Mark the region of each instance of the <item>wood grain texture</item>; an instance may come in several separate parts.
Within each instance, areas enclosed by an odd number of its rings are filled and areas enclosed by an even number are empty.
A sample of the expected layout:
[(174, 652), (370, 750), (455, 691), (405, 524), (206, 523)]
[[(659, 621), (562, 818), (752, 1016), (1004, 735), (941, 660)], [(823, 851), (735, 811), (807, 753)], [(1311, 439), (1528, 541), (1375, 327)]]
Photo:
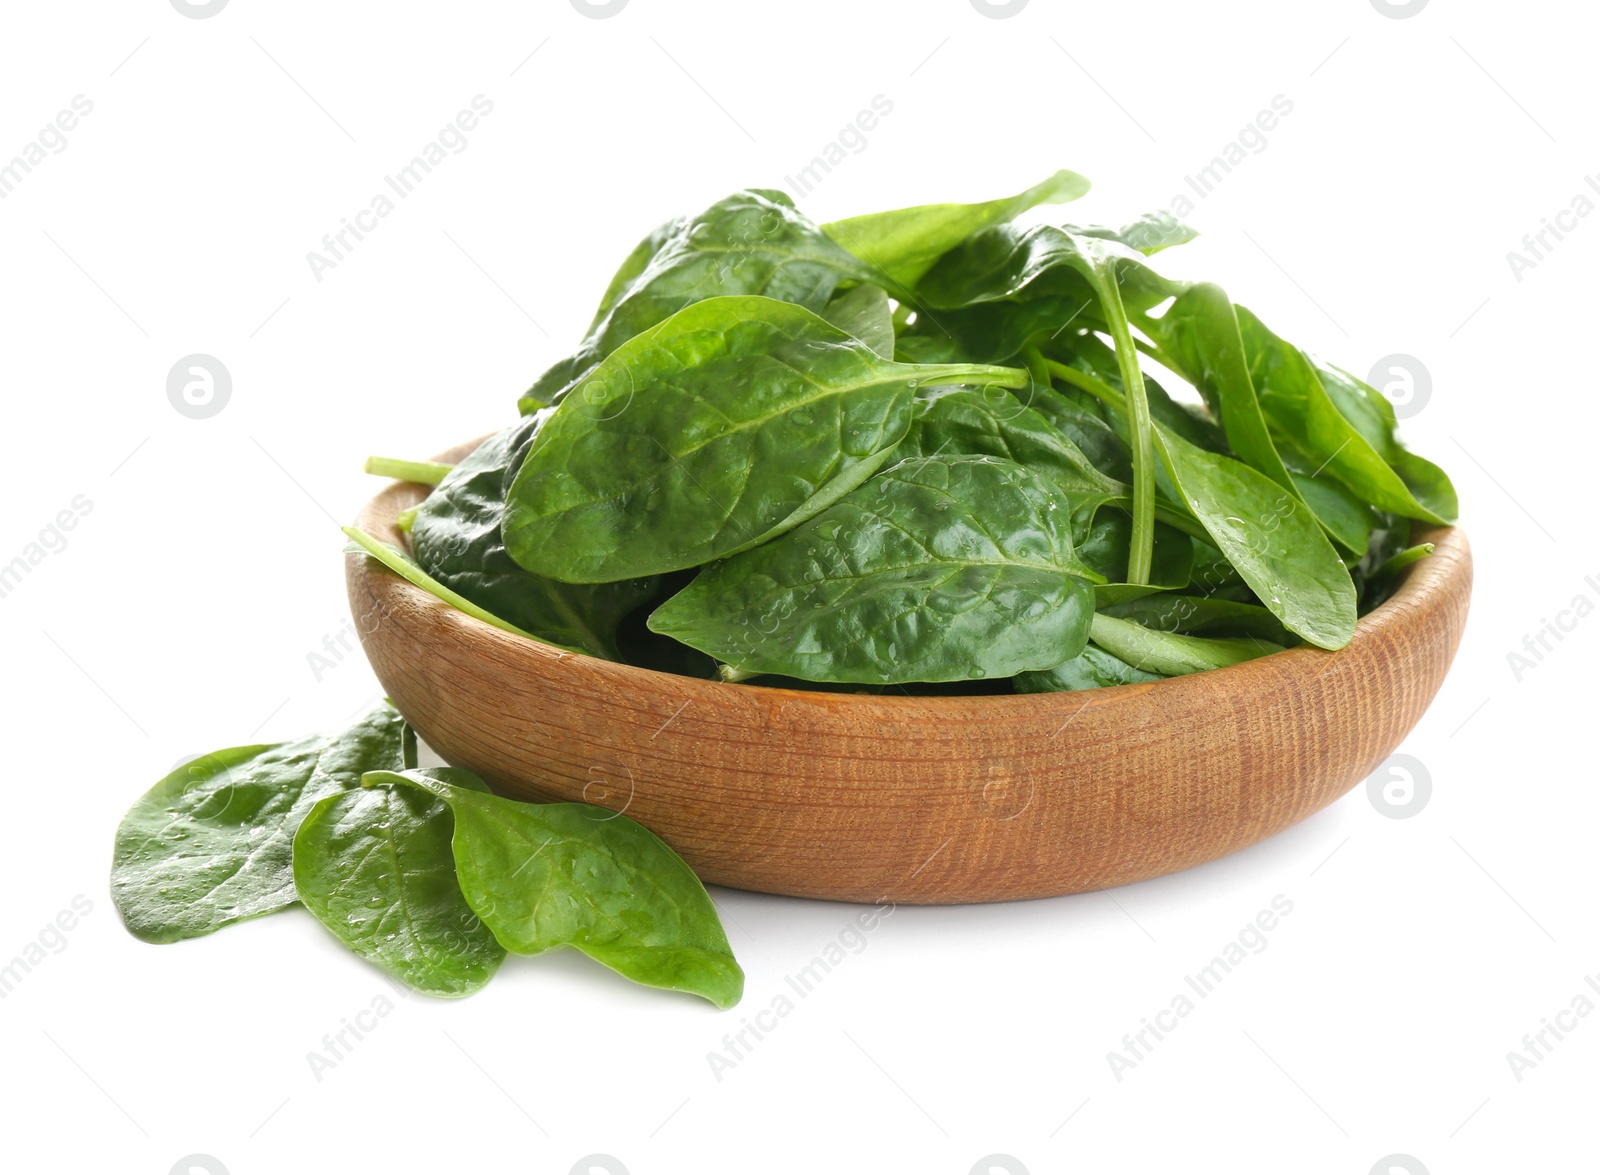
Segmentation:
[[(666, 839), (708, 883), (789, 895), (868, 902), (959, 903), (1040, 897), (1107, 888), (1180, 870), (1247, 847), (1311, 815), (1369, 775), (1420, 719), (1446, 675), (1465, 625), (1473, 576), (1465, 534), (1451, 527), (1417, 538), (1437, 543), (1434, 555), (1414, 565), (1392, 599), (1361, 621), (1351, 645), (1335, 654), (1303, 647), (1221, 670), (1154, 683), (1060, 694), (924, 698), (813, 693), (684, 678), (570, 653), (508, 634), (458, 612), (361, 555), (347, 555), (347, 586), (365, 651), (390, 698), (446, 761), (478, 772), (501, 793), (530, 800), (581, 800), (624, 811)], [(404, 546), (394, 517), (426, 495), (426, 487), (395, 482), (369, 503), (356, 524), (379, 539)], [(468, 443), (438, 458), (455, 462), (474, 446)]]

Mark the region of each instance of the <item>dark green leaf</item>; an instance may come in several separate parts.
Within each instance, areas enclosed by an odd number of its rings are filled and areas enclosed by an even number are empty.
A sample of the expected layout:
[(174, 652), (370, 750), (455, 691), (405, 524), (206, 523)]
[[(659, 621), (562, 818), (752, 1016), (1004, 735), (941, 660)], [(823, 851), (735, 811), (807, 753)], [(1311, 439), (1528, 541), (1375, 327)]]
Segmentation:
[(1318, 521), (1305, 504), (1260, 473), (1236, 460), (1202, 450), (1161, 429), (1157, 441), (1170, 475), (1190, 512), (1203, 524), (1215, 544), (1269, 610), (1296, 634), (1318, 647), (1341, 649), (1353, 636), (1356, 619), (1356, 595), (1350, 577)]
[(1308, 464), (1344, 484), (1366, 503), (1387, 512), (1436, 523), (1448, 521), (1416, 500), (1401, 477), (1392, 469), (1368, 438), (1343, 415), (1330, 397), (1316, 368), (1303, 353), (1274, 334), (1244, 307), (1238, 307), (1238, 319), (1260, 402), (1275, 434)]
[(743, 294), (762, 295), (821, 311), (842, 280), (873, 281), (873, 270), (830, 240), (817, 226), (795, 210), (789, 197), (782, 192), (750, 189), (736, 193), (696, 216), (682, 218), (658, 229), (634, 250), (608, 289), (592, 328), (574, 355), (554, 366), (536, 381), (527, 396), (543, 404), (555, 404), (621, 344), (690, 305), (708, 297)]
[(366, 771), (396, 769), (403, 764), (402, 717), (385, 701), (345, 731), (275, 744), (238, 747), (207, 754), (174, 770), (133, 805), (117, 830), (111, 877), (112, 896), (129, 931), (145, 941), (167, 943), (205, 935), (231, 923), (281, 910), (296, 900), (292, 863), (292, 841), (302, 819), (322, 798), (355, 788)]
[(622, 814), (580, 803), (528, 804), (466, 789), (423, 773), (369, 775), (367, 786), (401, 785), (420, 789), (447, 804), (454, 815), (453, 853), (462, 896), (508, 951), (529, 955), (571, 946), (637, 983), (698, 994), (725, 1009), (738, 1003), (745, 978), (730, 949), (715, 908), (703, 886), (682, 859), (654, 834)]
[[(480, 989), (493, 975), (507, 953), (462, 897), (451, 847), (454, 820), (446, 803), (413, 788), (375, 788), (343, 792), (323, 798), (306, 816), (293, 841), (293, 873), (299, 898), (324, 926), (359, 956), (418, 990), (437, 996), (462, 996)], [(468, 772), (445, 772), (446, 777), (463, 777), (482, 788)]]
[(1136, 621), (1148, 628), (1170, 632), (1258, 638), (1282, 646), (1293, 644), (1294, 638), (1271, 612), (1259, 606), (1209, 597), (1162, 593), (1104, 608), (1105, 615)]
[(492, 436), (452, 470), (417, 510), (410, 537), (417, 564), (431, 577), (487, 611), (543, 641), (613, 660), (619, 659), (614, 636), (621, 619), (651, 596), (656, 582), (648, 579), (593, 585), (574, 585), (532, 574), (517, 564), (506, 550), (500, 529), (505, 510), (505, 494), (511, 471), (519, 468), (540, 427), (553, 413), (545, 409)]
[(900, 462), (784, 537), (704, 569), (694, 583), (655, 612), (649, 625), (748, 674), (773, 673), (810, 680), (883, 684), (1005, 677), (1058, 664), (1081, 652), (1092, 607), (1091, 572), (1073, 556), (1069, 500), (1049, 479), (1009, 461), (988, 457), (929, 457)]
[(1020, 674), (1013, 680), (1016, 691), (1023, 694), (1085, 690), (1164, 680), (1161, 674), (1146, 672), (1097, 647), (1091, 645), (1075, 658), (1051, 669)]
[(511, 555), (529, 571), (570, 582), (598, 583), (697, 566), (766, 541), (804, 521), (874, 474), (909, 429), (915, 387), (921, 383), (1027, 383), (1026, 372), (973, 365), (922, 366), (893, 363), (804, 308), (755, 296), (700, 301), (619, 348), (540, 430), (509, 492), (503, 535)]

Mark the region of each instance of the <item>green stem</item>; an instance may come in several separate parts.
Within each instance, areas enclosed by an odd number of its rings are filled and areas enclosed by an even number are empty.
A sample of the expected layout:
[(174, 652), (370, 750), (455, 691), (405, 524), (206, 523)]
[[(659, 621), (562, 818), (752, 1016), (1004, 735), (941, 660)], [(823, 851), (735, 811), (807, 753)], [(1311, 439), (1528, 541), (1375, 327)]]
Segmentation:
[(373, 456), (367, 459), (363, 467), (365, 473), (425, 485), (438, 485), (454, 466), (439, 463), (414, 461), (392, 458)]
[(1049, 374), (1094, 396), (1121, 412), (1126, 413), (1128, 406), (1123, 395), (1109, 385), (1075, 368), (1046, 357), (1044, 361)]
[(411, 533), (419, 507), (412, 507), (400, 512), (396, 519), (396, 526), (403, 533)]
[(1374, 580), (1392, 575), (1406, 567), (1432, 554), (1435, 546), (1429, 542), (1402, 550), (1385, 561), (1373, 574)]
[(1124, 386), (1133, 462), (1133, 528), (1129, 555), (1128, 582), (1137, 585), (1148, 584), (1153, 554), (1155, 483), (1154, 428), (1136, 346), (1121, 299), (1114, 261), (1107, 260), (1093, 267), (1093, 282), (1102, 305), (1115, 348)]
[(1022, 351), (1022, 359), (1030, 375), (1030, 389), (1037, 388), (1050, 389), (1052, 382), (1052, 374), (1048, 361), (1037, 346), (1030, 344)]
[(931, 377), (922, 377), (920, 381), (925, 384), (955, 384), (997, 386), (1012, 389), (1021, 389), (1029, 386), (1032, 378), (1029, 371), (1024, 369), (978, 364), (940, 364), (927, 366), (926, 371), (937, 373)]
[(762, 675), (756, 672), (739, 669), (731, 665), (723, 664), (718, 667), (718, 675), (722, 681), (730, 683), (738, 683)]

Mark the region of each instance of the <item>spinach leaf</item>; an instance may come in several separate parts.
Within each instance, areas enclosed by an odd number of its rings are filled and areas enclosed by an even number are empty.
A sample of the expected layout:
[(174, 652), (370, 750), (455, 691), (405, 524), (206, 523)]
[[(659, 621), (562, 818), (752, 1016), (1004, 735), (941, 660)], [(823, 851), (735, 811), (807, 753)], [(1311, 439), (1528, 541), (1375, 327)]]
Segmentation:
[(912, 289), (939, 257), (974, 233), (989, 226), (1014, 219), (1023, 212), (1040, 205), (1063, 203), (1078, 199), (1090, 190), (1089, 180), (1069, 170), (1060, 170), (1039, 184), (1017, 195), (977, 204), (934, 204), (864, 215), (822, 225), (822, 231), (859, 258), (875, 267), (906, 291)]
[(1013, 681), (1016, 691), (1023, 694), (1085, 690), (1163, 680), (1163, 675), (1140, 669), (1093, 645), (1087, 647), (1077, 657), (1051, 669), (1020, 674)]
[(835, 296), (819, 314), (822, 318), (845, 333), (865, 343), (880, 357), (891, 360), (895, 358), (895, 331), (892, 313), (887, 293), (877, 285), (860, 285)]
[(927, 366), (893, 363), (804, 308), (757, 296), (703, 300), (623, 345), (592, 374), (582, 394), (563, 402), (540, 430), (508, 493), (503, 532), (509, 554), (528, 571), (569, 582), (599, 583), (693, 567), (758, 545), (812, 516), (874, 474), (910, 427), (914, 389), (921, 383), (991, 383), (1021, 387), (1029, 378), (1024, 371), (975, 365)]
[(129, 932), (148, 942), (167, 943), (202, 936), (232, 923), (284, 909), (297, 899), (292, 868), (292, 840), (304, 816), (323, 798), (356, 788), (364, 772), (399, 768), (403, 763), (403, 719), (386, 701), (344, 731), (281, 743), (238, 747), (214, 752), (177, 768), (136, 802), (121, 822), (116, 835), (111, 876), (112, 896)]
[(693, 583), (651, 615), (649, 627), (721, 659), (743, 675), (776, 674), (816, 681), (886, 684), (1004, 677), (1060, 664), (1082, 652), (1093, 602), (1090, 570), (1075, 557), (1071, 537), (1072, 502), (1050, 480), (1013, 462), (990, 457), (929, 457), (902, 461), (782, 538), (706, 568)]
[(919, 392), (912, 427), (889, 462), (915, 457), (945, 455), (997, 456), (1023, 465), (1049, 478), (1075, 501), (1074, 517), (1079, 517), (1085, 505), (1090, 515), (1107, 499), (1127, 494), (1127, 485), (1101, 472), (1061, 428), (1006, 389), (997, 387), (976, 391), (955, 387), (936, 387)]
[(1107, 616), (1136, 621), (1148, 628), (1177, 633), (1198, 633), (1257, 638), (1286, 647), (1294, 643), (1294, 638), (1273, 614), (1260, 606), (1215, 598), (1163, 593), (1113, 605), (1102, 609)]
[(1351, 579), (1317, 519), (1301, 500), (1244, 463), (1196, 447), (1164, 429), (1158, 429), (1157, 443), (1170, 477), (1191, 513), (1201, 522), (1218, 548), (1262, 602), (1292, 632), (1321, 648), (1342, 649), (1354, 634), (1357, 600)]
[(1452, 520), (1460, 513), (1457, 494), (1447, 474), (1435, 464), (1407, 450), (1397, 439), (1397, 421), (1393, 405), (1382, 392), (1341, 370), (1313, 362), (1324, 389), (1340, 412), (1397, 474), (1416, 501), (1441, 518)]
[(719, 295), (762, 295), (820, 311), (842, 281), (874, 281), (876, 271), (844, 250), (795, 209), (789, 197), (780, 191), (751, 189), (735, 193), (696, 216), (683, 218), (660, 228), (635, 249), (612, 282), (588, 334), (573, 355), (553, 366), (533, 384), (525, 398), (524, 408), (556, 404), (623, 343), (700, 300)]
[(1133, 621), (1116, 618), (1102, 613), (1095, 616), (1091, 628), (1091, 638), (1096, 645), (1138, 669), (1170, 677), (1228, 666), (1283, 650), (1281, 646), (1254, 638), (1234, 639), (1209, 639), (1150, 629)]
[(610, 660), (620, 660), (614, 636), (621, 619), (652, 596), (655, 580), (638, 579), (588, 586), (572, 585), (525, 571), (507, 552), (502, 536), (506, 486), (551, 413), (548, 409), (527, 417), (487, 439), (446, 476), (417, 509), (409, 539), (419, 567), (435, 580), (490, 613), (542, 641)]
[[(325, 927), (358, 955), (416, 989), (438, 996), (463, 996), (482, 988), (492, 977), (507, 953), (462, 897), (451, 848), (454, 821), (447, 804), (420, 790), (377, 788), (342, 792), (322, 799), (304, 818), (293, 840), (293, 876), (300, 900)], [(444, 768), (419, 773), (479, 791), (487, 790), (475, 775)]]
[(363, 786), (401, 786), (419, 789), (447, 805), (454, 816), (453, 853), (462, 896), (507, 951), (529, 955), (560, 947), (573, 947), (637, 983), (698, 994), (724, 1009), (737, 1004), (743, 992), (744, 976), (730, 949), (715, 908), (703, 886), (682, 859), (654, 834), (621, 813), (582, 803), (527, 804), (468, 789), (450, 780), (418, 772), (368, 774)]
[(1364, 501), (1383, 511), (1438, 524), (1448, 520), (1418, 501), (1368, 438), (1335, 406), (1317, 370), (1305, 354), (1269, 331), (1248, 309), (1238, 307), (1238, 319), (1262, 407), (1276, 435), (1308, 463), (1347, 486)]

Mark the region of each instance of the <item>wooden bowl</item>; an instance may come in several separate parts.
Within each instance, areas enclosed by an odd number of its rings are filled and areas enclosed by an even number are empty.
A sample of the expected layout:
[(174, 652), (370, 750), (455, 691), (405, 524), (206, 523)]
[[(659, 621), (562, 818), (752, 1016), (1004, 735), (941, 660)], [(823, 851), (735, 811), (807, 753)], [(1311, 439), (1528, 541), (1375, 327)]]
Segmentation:
[[(929, 697), (819, 693), (692, 679), (574, 654), (512, 635), (470, 618), (359, 554), (347, 557), (347, 590), (367, 654), (389, 697), (444, 760), (477, 772), (503, 794), (530, 800), (583, 800), (626, 812), (669, 842), (708, 883), (786, 895), (867, 902), (962, 903), (1061, 895), (1136, 882), (1221, 857), (1284, 830), (1343, 795), (1394, 750), (1427, 708), (1451, 664), (1466, 621), (1472, 577), (1469, 543), (1457, 528), (1428, 534), (1436, 552), (1415, 565), (1389, 601), (1360, 621), (1353, 642), (1337, 653), (1298, 648), (1221, 670), (1158, 682), (1082, 692), (1007, 696)], [(379, 539), (403, 546), (395, 515), (425, 497), (426, 487), (394, 482), (366, 506), (357, 525)], [(475, 446), (468, 443), (438, 458), (456, 462)]]

